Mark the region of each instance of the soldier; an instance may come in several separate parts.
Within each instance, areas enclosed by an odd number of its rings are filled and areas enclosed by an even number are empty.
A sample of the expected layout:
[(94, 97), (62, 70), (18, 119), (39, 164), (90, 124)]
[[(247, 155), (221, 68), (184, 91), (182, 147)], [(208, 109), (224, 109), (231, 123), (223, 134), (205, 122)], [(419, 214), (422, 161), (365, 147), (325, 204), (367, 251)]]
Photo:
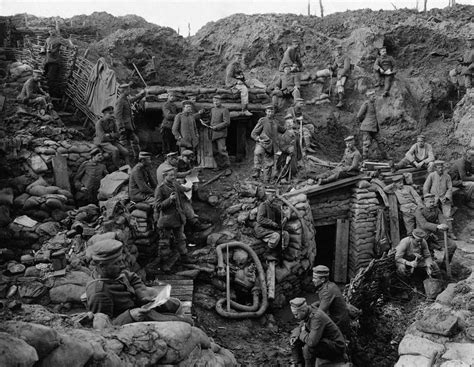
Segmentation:
[(461, 158), (453, 162), (449, 170), (449, 174), (451, 178), (453, 187), (457, 187), (460, 188), (465, 200), (465, 204), (471, 208), (474, 200), (474, 170), (472, 166), (474, 159), (474, 150), (469, 148)]
[[(175, 168), (169, 168), (163, 172), (164, 182), (158, 186), (155, 192), (155, 214), (158, 219), (157, 224), (160, 233), (159, 248), (159, 258), (165, 262), (163, 269), (168, 272), (181, 255), (183, 260), (187, 259), (186, 237), (184, 233), (184, 226), (186, 222), (186, 216), (183, 202), (186, 198), (184, 194), (184, 188), (176, 182)], [(171, 238), (174, 237), (174, 245), (177, 251), (172, 254), (171, 247)]]
[(460, 62), (461, 66), (450, 71), (449, 75), (452, 82), (457, 85), (458, 83), (458, 76), (459, 74), (463, 75), (464, 79), (464, 85), (466, 90), (472, 88), (472, 76), (474, 73), (474, 37), (472, 37), (467, 39), (467, 49), (463, 56), (457, 60)]
[(24, 104), (29, 105), (38, 106), (46, 111), (51, 107), (52, 107), (50, 103), (51, 101), (49, 94), (43, 90), (42, 85), (41, 87), (42, 71), (37, 69), (33, 71), (33, 75), (23, 85), (22, 89), (20, 93), (17, 97), (17, 100)]
[(113, 106), (107, 106), (102, 111), (103, 117), (96, 122), (95, 127), (95, 132), (94, 143), (111, 156), (115, 168), (120, 168), (120, 155), (124, 158), (126, 164), (131, 165), (128, 150), (118, 142), (119, 136), (114, 116), (114, 110)]
[[(444, 161), (438, 160), (434, 162), (435, 170), (428, 175), (423, 186), (423, 195), (430, 193), (435, 195), (435, 205), (440, 206), (443, 214), (448, 221), (448, 226), (452, 220), (451, 216), (452, 206), (452, 185), (451, 178), (448, 173), (444, 169)], [(449, 229), (452, 231), (451, 224)]]
[(302, 135), (303, 144), (301, 148), (304, 152), (315, 153), (315, 150), (311, 148), (312, 142), (312, 138), (315, 131), (314, 125), (306, 118), (304, 116), (303, 111), (304, 103), (304, 99), (300, 98), (296, 98), (293, 106), (287, 109), (287, 114), (291, 115), (294, 124), (295, 124), (294, 128)]
[(366, 94), (368, 98), (362, 105), (358, 113), (357, 118), (361, 122), (360, 129), (362, 136), (362, 159), (364, 160), (368, 159), (369, 150), (374, 140), (376, 143), (378, 148), (381, 153), (382, 158), (386, 158), (387, 155), (385, 151), (382, 147), (379, 132), (380, 129), (377, 117), (376, 110), (376, 103), (375, 105), (376, 98), (375, 91), (368, 91)]
[(266, 196), (266, 200), (259, 205), (257, 215), (257, 222), (255, 226), (255, 233), (256, 237), (261, 239), (266, 242), (270, 250), (274, 250), (281, 242), (281, 247), (283, 251), (289, 245), (289, 235), (287, 231), (283, 230), (288, 219), (284, 214), (280, 205), (275, 204), (276, 189), (265, 189)]
[(272, 103), (277, 109), (280, 104), (280, 101), (284, 98), (293, 97), (294, 101), (301, 96), (300, 91), (300, 79), (299, 74), (291, 72), (291, 65), (285, 65), (283, 74), (281, 74), (275, 84), (275, 88), (272, 92)]
[[(424, 195), (424, 206), (419, 206), (415, 212), (415, 216), (417, 224), (417, 228), (423, 229), (427, 234), (426, 240), (428, 244), (432, 258), (434, 255), (434, 249), (440, 250), (444, 250), (444, 236), (440, 234), (449, 229), (447, 222), (447, 218), (443, 215), (435, 203), (435, 195), (430, 193)], [(452, 239), (448, 238), (447, 240), (448, 254), (448, 260), (450, 261), (457, 247), (455, 243)], [(452, 238), (453, 233), (450, 233)]]
[(423, 134), (419, 134), (417, 138), (417, 142), (410, 148), (403, 159), (393, 166), (395, 169), (399, 169), (404, 168), (408, 166), (419, 168), (427, 168), (430, 172), (433, 167), (433, 163), (435, 159), (432, 146), (425, 142), (426, 138)]
[(95, 266), (97, 277), (86, 285), (87, 309), (94, 314), (105, 314), (107, 318), (94, 318), (94, 328), (103, 329), (109, 326), (119, 326), (135, 322), (146, 321), (184, 321), (193, 324), (192, 320), (183, 315), (181, 303), (177, 298), (169, 298), (164, 304), (153, 309), (141, 307), (147, 303), (153, 301), (157, 294), (157, 289), (145, 286), (137, 274), (126, 270), (122, 255), (123, 242), (112, 239), (107, 239), (90, 246), (87, 250)]
[(279, 66), (279, 71), (284, 71), (284, 66), (290, 66), (295, 65), (295, 72), (301, 71), (303, 66), (301, 59), (299, 45), (299, 40), (294, 39), (285, 51), (282, 59)]
[(379, 51), (380, 56), (376, 60), (373, 67), (374, 71), (376, 74), (378, 81), (376, 85), (384, 88), (383, 97), (389, 96), (389, 92), (392, 86), (395, 75), (395, 61), (392, 56), (387, 55), (387, 51), (386, 47), (382, 47)]
[(76, 200), (79, 204), (84, 205), (91, 203), (97, 203), (98, 201), (97, 197), (101, 179), (108, 174), (107, 170), (104, 164), (102, 163), (104, 158), (102, 152), (99, 148), (94, 148), (91, 152), (91, 159), (82, 163), (79, 167), (74, 178), (74, 185), (76, 189)]
[(401, 240), (399, 244), (396, 246), (395, 263), (397, 269), (397, 273), (402, 276), (409, 276), (413, 273), (415, 268), (425, 268), (427, 275), (430, 276), (439, 274), (439, 269), (437, 265), (432, 259), (428, 245), (425, 239), (427, 235), (425, 231), (419, 228), (413, 230), (411, 234)]
[(236, 52), (234, 55), (234, 60), (227, 66), (226, 70), (225, 87), (230, 88), (233, 93), (240, 92), (241, 100), (242, 112), (247, 116), (252, 116), (252, 113), (248, 111), (249, 95), (248, 88), (245, 82), (245, 77), (242, 70), (244, 61), (242, 53)]
[(119, 98), (117, 98), (114, 109), (116, 121), (120, 137), (119, 141), (123, 146), (128, 148), (130, 146), (133, 153), (132, 158), (133, 163), (136, 159), (140, 151), (139, 139), (135, 132), (136, 128), (133, 119), (131, 104), (137, 100), (141, 99), (146, 91), (142, 91), (134, 97), (130, 97), (131, 92), (130, 87), (131, 83), (127, 84), (121, 84), (118, 88), (121, 94)]
[(175, 137), (172, 132), (172, 128), (175, 118), (178, 113), (177, 107), (175, 103), (176, 99), (176, 92), (172, 91), (168, 93), (168, 99), (166, 103), (162, 106), (163, 121), (160, 129), (162, 138), (162, 153), (165, 154), (176, 151), (177, 150)]
[(355, 147), (355, 141), (354, 136), (349, 136), (344, 139), (346, 144), (346, 148), (342, 159), (340, 163), (331, 171), (327, 173), (317, 176), (316, 177), (318, 180), (317, 184), (319, 185), (329, 183), (337, 180), (354, 176), (358, 175), (360, 167), (361, 155), (359, 151)]
[(175, 137), (181, 152), (188, 149), (194, 151), (196, 151), (199, 141), (199, 136), (196, 124), (195, 118), (192, 112), (192, 102), (188, 101), (183, 101), (183, 111), (175, 116), (174, 122), (172, 128), (172, 132)]
[(271, 173), (274, 162), (275, 154), (279, 152), (278, 141), (277, 143), (278, 133), (284, 133), (287, 129), (278, 123), (274, 116), (274, 109), (273, 105), (268, 105), (265, 110), (266, 116), (259, 119), (257, 124), (251, 133), (251, 138), (256, 141), (255, 151), (254, 152), (254, 171), (251, 177), (258, 178), (262, 169), (264, 172), (264, 180), (268, 181), (271, 177)]
[(287, 114), (285, 117), (285, 125), (286, 131), (282, 134), (278, 134), (278, 145), (282, 154), (277, 159), (276, 166), (277, 172), (274, 173), (278, 177), (283, 178), (287, 177), (290, 178), (296, 176), (298, 169), (298, 160), (302, 159), (301, 149), (299, 146), (299, 128), (294, 124), (294, 120), (292, 114)]
[(407, 234), (411, 234), (416, 226), (415, 212), (418, 206), (424, 205), (420, 195), (416, 191), (411, 185), (404, 185), (404, 175), (398, 175), (391, 178), (394, 183), (387, 185), (383, 190), (388, 193), (392, 193), (396, 196), (402, 216), (405, 228)]
[(343, 335), (336, 325), (323, 311), (318, 308), (310, 308), (307, 303), (305, 298), (295, 298), (290, 301), (290, 308), (295, 318), (300, 322), (299, 326), (291, 332), (290, 340), (291, 354), (292, 352), (291, 366), (297, 366), (314, 367), (316, 362), (316, 357), (334, 362), (344, 362), (347, 358), (345, 340)]
[(218, 170), (226, 169), (230, 167), (230, 162), (226, 147), (227, 130), (230, 125), (230, 117), (229, 110), (221, 105), (221, 96), (216, 94), (213, 98), (213, 102), (214, 106), (211, 110), (211, 116), (210, 127), (212, 131), (211, 137), (213, 154)]
[(54, 27), (51, 27), (49, 31), (49, 37), (45, 41), (45, 51), (46, 55), (44, 63), (45, 74), (47, 78), (50, 93), (55, 96), (59, 96), (61, 92), (57, 89), (59, 78), (60, 59), (61, 57), (60, 53), (61, 43), (61, 38)]
[(346, 303), (338, 286), (329, 280), (329, 268), (323, 265), (319, 265), (313, 268), (313, 283), (319, 296), (319, 309), (327, 314), (331, 319), (334, 322), (344, 335), (348, 336), (350, 332), (350, 319), (348, 309)]
[[(169, 168), (173, 168), (177, 169), (178, 168), (178, 164), (179, 156), (178, 152), (171, 152), (166, 155), (166, 158), (164, 162), (159, 165), (156, 171), (157, 185), (161, 185), (162, 184), (164, 180), (163, 173), (165, 171)], [(177, 178), (185, 178), (190, 172), (184, 171), (186, 172), (183, 172), (177, 173)], [(183, 153), (181, 154), (184, 154), (184, 150)], [(189, 152), (189, 150), (186, 151)]]
[(131, 201), (138, 202), (145, 202), (149, 204), (154, 204), (154, 190), (157, 185), (154, 175), (151, 174), (149, 170), (151, 166), (151, 160), (152, 154), (143, 151), (139, 153), (138, 162), (133, 168), (130, 173), (129, 184), (129, 196)]

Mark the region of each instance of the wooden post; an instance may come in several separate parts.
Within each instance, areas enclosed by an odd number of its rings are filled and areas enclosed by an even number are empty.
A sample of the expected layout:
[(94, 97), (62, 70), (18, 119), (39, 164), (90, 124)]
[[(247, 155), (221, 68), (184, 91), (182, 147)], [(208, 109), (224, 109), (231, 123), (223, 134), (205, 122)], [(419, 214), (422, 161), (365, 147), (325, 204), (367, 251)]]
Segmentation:
[(230, 296), (230, 273), (229, 254), (229, 246), (227, 243), (226, 250), (226, 294), (227, 312), (230, 312), (230, 301), (231, 297)]
[(275, 297), (275, 261), (270, 261), (268, 262), (267, 275), (268, 296), (269, 299), (274, 299)]
[(54, 173), (56, 187), (57, 186), (70, 192), (71, 190), (69, 179), (67, 161), (66, 157), (63, 156), (58, 153), (52, 158), (52, 165)]
[(348, 259), (349, 237), (349, 225), (350, 223), (348, 219), (337, 219), (336, 234), (335, 254), (334, 275), (334, 282), (346, 283), (347, 279), (348, 267)]
[(389, 206), (390, 228), (390, 235), (392, 243), (392, 248), (394, 248), (399, 244), (400, 240), (399, 220), (398, 211), (398, 205), (396, 196), (393, 194), (388, 194)]

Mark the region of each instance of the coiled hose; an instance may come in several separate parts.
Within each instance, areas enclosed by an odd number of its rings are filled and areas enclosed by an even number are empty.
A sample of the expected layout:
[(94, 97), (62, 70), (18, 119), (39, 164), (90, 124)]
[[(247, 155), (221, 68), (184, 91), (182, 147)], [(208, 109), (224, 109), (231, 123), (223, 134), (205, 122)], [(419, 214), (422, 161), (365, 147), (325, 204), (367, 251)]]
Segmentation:
[(226, 298), (222, 298), (218, 300), (215, 307), (218, 314), (224, 317), (233, 319), (256, 318), (262, 316), (268, 308), (268, 298), (265, 274), (263, 267), (255, 251), (249, 246), (241, 242), (237, 242), (235, 241), (218, 245), (216, 249), (218, 264), (218, 275), (225, 275), (225, 269), (223, 257), (223, 249), (228, 247), (231, 248), (240, 248), (246, 251), (255, 263), (258, 275), (258, 279), (262, 295), (262, 301), (259, 307), (259, 288), (255, 286), (252, 290), (253, 296), (253, 303), (251, 306), (243, 305), (235, 301), (231, 301), (230, 304), (233, 309), (242, 312), (227, 312), (223, 307), (226, 302)]

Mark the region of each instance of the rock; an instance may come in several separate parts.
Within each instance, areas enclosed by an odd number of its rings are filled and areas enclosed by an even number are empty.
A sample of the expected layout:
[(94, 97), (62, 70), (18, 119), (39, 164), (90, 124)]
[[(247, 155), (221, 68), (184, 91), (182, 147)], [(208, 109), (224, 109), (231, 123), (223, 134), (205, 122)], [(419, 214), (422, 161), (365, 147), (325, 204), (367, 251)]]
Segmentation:
[(40, 224), (36, 229), (36, 233), (40, 235), (42, 235), (46, 234), (50, 236), (54, 236), (55, 235), (60, 231), (61, 227), (59, 223), (50, 221), (52, 222), (48, 222)]
[(0, 332), (0, 346), (1, 366), (10, 367), (31, 367), (39, 360), (38, 355), (35, 349), (23, 340), (4, 332)]
[(445, 336), (449, 336), (453, 334), (456, 328), (457, 324), (458, 318), (445, 312), (439, 312), (439, 313), (434, 310), (436, 312), (430, 312), (426, 314), (422, 319), (418, 321), (417, 326), (418, 329), (426, 333), (431, 333)]
[(237, 204), (230, 206), (227, 210), (228, 214), (232, 215), (233, 214), (239, 212), (242, 208), (242, 204)]
[(10, 211), (9, 207), (5, 205), (1, 205), (0, 208), (0, 227), (4, 227), (11, 223), (12, 221), (12, 219), (10, 215)]
[(424, 338), (407, 334), (402, 340), (399, 345), (398, 350), (399, 355), (421, 355), (433, 361), (437, 355), (441, 355), (445, 350), (444, 346), (442, 344), (436, 343)]
[(91, 359), (94, 353), (93, 349), (89, 343), (76, 339), (64, 334), (60, 334), (60, 345), (41, 361), (38, 367), (84, 367)]
[(442, 292), (436, 297), (436, 301), (442, 304), (447, 305), (449, 306), (456, 292), (455, 290), (456, 284), (457, 283), (451, 283), (447, 285), (446, 289)]
[(470, 365), (462, 361), (456, 360), (452, 360), (444, 362), (439, 366), (442, 367), (470, 367)]
[(52, 328), (43, 325), (18, 321), (8, 321), (1, 326), (1, 329), (23, 340), (33, 347), (34, 347), (38, 355), (39, 359), (46, 357), (52, 350), (59, 346), (60, 342), (60, 338), (57, 332)]
[(445, 359), (458, 360), (463, 362), (469, 365), (474, 365), (474, 351), (473, 344), (469, 343), (446, 343), (446, 351), (441, 358)]
[(9, 187), (0, 190), (0, 205), (6, 205), (10, 206), (13, 205), (13, 198), (14, 200), (13, 189)]
[(429, 359), (423, 356), (407, 355), (402, 355), (397, 362), (394, 367), (432, 367), (432, 360)]
[(208, 203), (212, 206), (216, 206), (219, 202), (219, 198), (217, 196), (213, 195), (211, 195), (210, 197), (209, 195), (207, 202), (208, 200)]

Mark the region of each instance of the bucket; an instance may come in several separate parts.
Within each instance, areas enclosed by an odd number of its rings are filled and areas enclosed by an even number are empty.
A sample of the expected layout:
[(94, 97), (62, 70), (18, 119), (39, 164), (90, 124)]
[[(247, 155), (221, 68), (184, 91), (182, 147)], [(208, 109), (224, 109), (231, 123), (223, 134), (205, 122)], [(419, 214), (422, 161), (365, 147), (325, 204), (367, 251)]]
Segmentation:
[(441, 293), (445, 288), (445, 284), (443, 280), (429, 277), (430, 278), (425, 279), (423, 283), (425, 291), (426, 297), (429, 299), (435, 299), (437, 295)]

